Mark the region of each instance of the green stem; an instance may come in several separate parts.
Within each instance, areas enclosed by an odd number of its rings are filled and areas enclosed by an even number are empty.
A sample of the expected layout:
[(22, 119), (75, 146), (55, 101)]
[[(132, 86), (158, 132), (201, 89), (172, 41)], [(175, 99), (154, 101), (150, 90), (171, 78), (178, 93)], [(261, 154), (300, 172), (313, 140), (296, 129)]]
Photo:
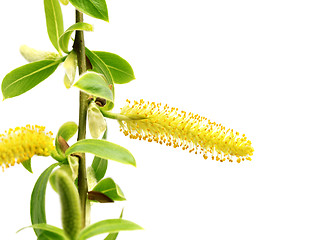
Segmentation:
[[(79, 163), (78, 178), (78, 190), (81, 204), (82, 222), (82, 228), (84, 228), (86, 224), (86, 205), (88, 189), (87, 183), (86, 164), (85, 154), (81, 154)], [(78, 137), (77, 141), (85, 139), (86, 134), (86, 123), (88, 103), (88, 96), (85, 92), (80, 92), (79, 107), (79, 114)], [(86, 70), (86, 60), (85, 49), (84, 36), (83, 31), (76, 31), (75, 39), (73, 47), (77, 54), (79, 74), (83, 74)], [(76, 22), (83, 22), (83, 14), (76, 9)]]

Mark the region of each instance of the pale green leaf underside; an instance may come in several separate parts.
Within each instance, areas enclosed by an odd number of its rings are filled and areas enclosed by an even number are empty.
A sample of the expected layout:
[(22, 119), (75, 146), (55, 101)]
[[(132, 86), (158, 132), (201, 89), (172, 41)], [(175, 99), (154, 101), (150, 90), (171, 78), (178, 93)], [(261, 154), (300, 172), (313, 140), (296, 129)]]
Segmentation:
[(69, 52), (68, 47), (69, 41), (71, 36), (73, 32), (77, 30), (80, 31), (93, 31), (93, 26), (87, 23), (82, 22), (78, 22), (69, 27), (59, 38), (59, 45), (63, 52), (67, 53)]
[(83, 139), (85, 140), (81, 140), (74, 144), (66, 150), (66, 156), (70, 154), (77, 153), (90, 153), (104, 159), (108, 159), (116, 161), (125, 164), (136, 166), (136, 163), (134, 158), (132, 154), (126, 149), (118, 145), (104, 140), (92, 139)]
[(44, 5), (46, 20), (48, 35), (51, 42), (58, 52), (60, 52), (60, 49), (58, 44), (58, 40), (64, 31), (63, 19), (62, 14), (61, 8), (59, 3), (58, 0), (44, 0)]
[(120, 219), (110, 219), (108, 220), (104, 220), (93, 224), (88, 226), (81, 231), (77, 239), (80, 240), (84, 240), (97, 235), (104, 233), (114, 233), (122, 231), (142, 230), (144, 228), (142, 228), (138, 225), (132, 222), (126, 220)]
[(132, 68), (131, 66), (126, 60), (119, 56), (115, 54), (107, 52), (99, 51), (93, 51), (93, 53), (97, 55), (105, 64), (108, 68), (113, 78), (114, 83), (122, 84), (127, 83), (135, 79), (134, 73)]
[(71, 4), (77, 9), (82, 12), (92, 17), (100, 19), (106, 21), (108, 21), (108, 12), (107, 7), (106, 0), (70, 0)]
[(26, 92), (31, 89), (50, 76), (57, 68), (61, 61), (45, 60), (34, 62), (22, 66), (18, 68), (14, 69), (14, 70), (7, 74), (3, 80), (1, 87), (4, 99), (14, 97), (22, 94)]
[(110, 101), (113, 101), (113, 95), (112, 91), (103, 76), (95, 72), (88, 72), (84, 74), (83, 74), (74, 85), (74, 86), (87, 93), (91, 95), (92, 95), (103, 98)]
[(116, 184), (112, 178), (107, 178), (102, 180), (91, 190), (94, 191), (101, 192), (111, 199), (115, 201), (122, 201), (126, 200), (126, 199), (120, 187)]

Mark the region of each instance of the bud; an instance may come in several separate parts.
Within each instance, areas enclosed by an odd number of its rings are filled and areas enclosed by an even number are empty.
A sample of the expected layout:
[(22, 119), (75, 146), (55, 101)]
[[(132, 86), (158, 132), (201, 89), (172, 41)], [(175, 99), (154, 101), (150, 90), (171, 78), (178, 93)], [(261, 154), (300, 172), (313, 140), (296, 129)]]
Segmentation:
[(22, 45), (19, 50), (20, 50), (21, 55), (29, 62), (33, 62), (43, 60), (54, 60), (60, 57), (58, 54), (52, 52), (37, 50), (29, 47), (25, 45)]
[(103, 134), (106, 129), (106, 122), (101, 112), (98, 108), (96, 103), (92, 102), (89, 104), (88, 111), (88, 118), (89, 130), (92, 137), (93, 138), (98, 138)]
[(60, 0), (60, 2), (64, 5), (68, 5), (69, 1), (70, 0)]
[(76, 51), (73, 51), (69, 53), (65, 60), (63, 64), (63, 66), (65, 70), (64, 84), (67, 89), (71, 87), (74, 82), (77, 68), (77, 56), (75, 52)]

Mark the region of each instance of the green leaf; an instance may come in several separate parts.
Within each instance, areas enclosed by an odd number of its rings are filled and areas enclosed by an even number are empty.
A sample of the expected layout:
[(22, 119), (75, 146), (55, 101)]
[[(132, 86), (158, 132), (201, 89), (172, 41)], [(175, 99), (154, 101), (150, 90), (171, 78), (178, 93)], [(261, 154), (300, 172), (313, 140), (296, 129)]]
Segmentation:
[(50, 76), (57, 68), (61, 61), (45, 60), (34, 62), (19, 67), (15, 69), (6, 75), (2, 82), (2, 86), (1, 87), (4, 99), (11, 98), (22, 94), (26, 92), (31, 89)]
[(92, 17), (100, 19), (108, 22), (108, 12), (106, 2), (105, 0), (70, 0), (71, 4), (77, 9), (82, 12)]
[(130, 64), (124, 59), (117, 55), (112, 53), (99, 51), (93, 51), (93, 53), (99, 57), (105, 64), (111, 73), (114, 83), (122, 84), (127, 83), (135, 79), (134, 73), (132, 68)]
[[(106, 159), (103, 159), (97, 156), (95, 156), (93, 160), (92, 165), (91, 165), (94, 171), (96, 180), (99, 182), (104, 176), (107, 170), (108, 162)], [(102, 138), (102, 139), (106, 140), (107, 138), (107, 126)]]
[[(49, 167), (41, 174), (36, 183), (32, 192), (30, 203), (30, 212), (31, 220), (32, 224), (37, 224), (46, 223), (45, 204), (45, 197), (46, 189), (49, 177), (51, 173), (56, 166), (58, 166), (58, 163), (54, 163), (56, 164), (53, 164)], [(38, 237), (43, 231), (39, 229), (35, 229), (35, 232)]]
[(69, 89), (74, 82), (75, 81), (75, 77), (78, 64), (77, 61), (77, 55), (75, 51), (73, 49), (68, 55), (63, 64), (63, 66), (65, 70), (65, 74), (64, 83), (66, 88)]
[(55, 240), (53, 239), (60, 240), (64, 240), (68, 239), (63, 236), (59, 235), (56, 233), (48, 231), (43, 230), (43, 233), (41, 234), (40, 235), (37, 239), (38, 240)]
[[(114, 87), (113, 78), (110, 71), (106, 65), (98, 56), (88, 49), (86, 47), (85, 52), (86, 50), (86, 54), (92, 65), (92, 70), (101, 74), (105, 77), (106, 80), (112, 91), (113, 95), (113, 100), (114, 102), (115, 95), (115, 91)], [(103, 108), (106, 110), (111, 110), (114, 106), (113, 102), (107, 102), (106, 106)]]
[[(114, 233), (109, 233), (108, 236), (103, 240), (116, 240), (117, 236), (118, 236), (118, 232)], [(124, 209), (123, 208), (120, 215), (120, 219), (122, 219)]]
[(115, 201), (122, 201), (126, 200), (122, 191), (120, 187), (116, 184), (112, 178), (107, 178), (102, 180), (91, 190), (93, 191), (100, 192), (104, 194), (111, 199)]
[(138, 225), (132, 222), (126, 220), (120, 219), (109, 219), (107, 220), (103, 220), (88, 226), (81, 231), (77, 239), (80, 240), (84, 240), (102, 233), (115, 233), (121, 231), (141, 230), (144, 228), (142, 228)]
[(126, 149), (118, 145), (104, 140), (92, 139), (85, 139), (79, 141), (68, 148), (66, 152), (66, 156), (73, 153), (90, 153), (95, 155), (101, 158), (113, 160), (124, 164), (128, 164), (136, 167), (136, 163), (134, 158), (132, 154)]
[(59, 40), (59, 45), (63, 52), (68, 53), (69, 53), (68, 48), (69, 41), (71, 36), (73, 32), (77, 30), (80, 31), (93, 31), (93, 26), (87, 23), (82, 22), (78, 22), (69, 27), (60, 37)]
[(59, 154), (64, 156), (64, 155), (60, 147), (60, 144), (58, 140), (59, 136), (63, 137), (65, 141), (67, 141), (72, 137), (74, 136), (77, 131), (78, 127), (76, 123), (74, 122), (66, 122), (60, 127), (57, 133), (57, 135), (55, 141), (55, 145), (56, 149)]
[(103, 76), (98, 73), (89, 71), (84, 74), (80, 76), (80, 77), (77, 81), (73, 86), (74, 86), (87, 93), (95, 96), (103, 98), (110, 101), (113, 101), (113, 95), (112, 90), (111, 90)]
[(58, 40), (59, 38), (62, 34), (64, 30), (63, 19), (62, 14), (61, 7), (58, 1), (59, 0), (44, 0), (44, 7), (46, 19), (47, 29), (49, 38), (54, 47), (56, 48), (59, 53), (60, 49), (58, 44)]
[(33, 173), (31, 166), (31, 159), (29, 159), (22, 162), (23, 167), (31, 173)]
[(104, 107), (105, 110), (110, 110), (114, 107), (115, 91), (113, 79), (113, 77), (111, 73), (105, 63), (95, 54), (87, 48), (85, 48), (85, 53), (90, 61), (90, 62), (92, 66), (92, 70), (103, 75), (104, 75), (105, 78), (113, 93), (113, 102), (108, 102), (108, 100), (106, 104)]
[(50, 225), (49, 225), (45, 223), (40, 223), (42, 224), (34, 224), (30, 226), (26, 227), (23, 228), (17, 231), (17, 233), (27, 228), (34, 228), (35, 232), (37, 230), (44, 230), (49, 232), (54, 233), (62, 237), (62, 239), (68, 239), (65, 234), (63, 230), (57, 227)]

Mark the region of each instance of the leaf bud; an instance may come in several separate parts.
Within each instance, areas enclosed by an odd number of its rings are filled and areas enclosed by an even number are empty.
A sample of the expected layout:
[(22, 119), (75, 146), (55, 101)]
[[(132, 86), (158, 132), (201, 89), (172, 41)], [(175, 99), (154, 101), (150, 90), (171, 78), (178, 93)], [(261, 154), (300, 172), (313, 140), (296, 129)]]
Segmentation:
[(19, 50), (20, 50), (21, 55), (29, 62), (33, 62), (43, 60), (54, 60), (60, 57), (59, 55), (53, 52), (43, 51), (34, 49), (29, 47), (25, 45), (22, 45)]
[(88, 111), (88, 118), (89, 130), (92, 137), (93, 138), (98, 138), (103, 134), (106, 129), (106, 122), (103, 116), (96, 103), (92, 102), (89, 104)]

